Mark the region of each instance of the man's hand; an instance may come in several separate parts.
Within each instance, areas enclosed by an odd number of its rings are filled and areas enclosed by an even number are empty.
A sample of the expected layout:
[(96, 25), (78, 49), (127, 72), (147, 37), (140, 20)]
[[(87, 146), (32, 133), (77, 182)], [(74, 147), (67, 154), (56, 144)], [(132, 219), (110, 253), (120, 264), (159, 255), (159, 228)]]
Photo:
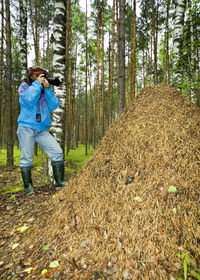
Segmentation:
[(42, 84), (44, 88), (49, 88), (50, 86), (49, 82), (48, 82), (44, 76), (44, 74), (40, 74), (37, 78), (37, 81)]
[(44, 82), (42, 83), (44, 88), (49, 88), (50, 86), (49, 82), (44, 78)]
[(37, 78), (36, 80), (40, 83), (43, 84), (45, 79), (44, 76), (44, 74), (40, 74)]

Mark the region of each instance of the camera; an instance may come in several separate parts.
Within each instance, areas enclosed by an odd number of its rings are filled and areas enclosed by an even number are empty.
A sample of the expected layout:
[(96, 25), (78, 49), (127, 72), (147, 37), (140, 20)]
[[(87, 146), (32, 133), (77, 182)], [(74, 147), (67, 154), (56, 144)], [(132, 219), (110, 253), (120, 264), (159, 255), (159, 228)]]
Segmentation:
[(58, 86), (62, 84), (62, 83), (59, 79), (58, 77), (51, 77), (47, 71), (48, 70), (43, 69), (38, 66), (36, 67), (32, 67), (28, 68), (27, 73), (28, 76), (31, 81), (31, 75), (34, 74), (38, 77), (39, 75), (43, 74), (44, 78), (45, 77), (49, 84), (53, 85), (54, 86)]
[(62, 83), (59, 79), (58, 77), (50, 77), (46, 72), (44, 76), (45, 77), (49, 84), (53, 85), (54, 86), (58, 86), (62, 84)]

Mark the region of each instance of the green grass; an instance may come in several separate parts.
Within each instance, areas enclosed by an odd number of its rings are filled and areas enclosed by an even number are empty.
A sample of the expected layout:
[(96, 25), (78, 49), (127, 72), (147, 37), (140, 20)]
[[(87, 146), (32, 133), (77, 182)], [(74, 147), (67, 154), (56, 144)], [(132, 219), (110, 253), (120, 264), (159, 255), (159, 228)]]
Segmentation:
[(91, 147), (89, 148), (88, 146), (88, 155), (85, 155), (85, 146), (83, 144), (79, 144), (78, 148), (74, 150), (70, 150), (67, 156), (66, 157), (66, 161), (70, 163), (75, 164), (78, 168), (79, 169), (86, 163), (93, 153), (93, 148)]
[[(85, 147), (83, 144), (79, 144), (78, 148), (69, 151), (69, 153), (66, 157), (65, 160), (67, 164), (67, 168), (66, 166), (67, 171), (75, 172), (81, 169), (82, 167), (88, 160), (93, 153), (93, 149), (92, 147), (88, 147), (88, 155), (85, 155)], [(34, 154), (34, 159), (33, 164), (35, 168), (37, 168), (42, 167), (43, 157), (42, 151), (39, 147), (38, 150), (38, 154), (36, 157)], [(15, 166), (19, 166), (20, 157), (21, 153), (18, 147), (16, 145), (14, 148), (14, 164)], [(1, 151), (0, 149), (0, 165), (6, 166), (6, 149), (2, 149)]]
[[(14, 166), (19, 166), (20, 158), (21, 154), (20, 150), (16, 145), (14, 148), (14, 153), (13, 158), (14, 162)], [(42, 164), (42, 159), (43, 161), (42, 155), (42, 151), (39, 147), (38, 152), (38, 156), (35, 156), (34, 154), (34, 165), (35, 167), (43, 165)], [(0, 149), (0, 165), (1, 165), (5, 166), (6, 164), (6, 160), (7, 158), (6, 153), (6, 149), (2, 149), (1, 151)]]
[[(92, 147), (88, 148), (88, 154), (86, 157), (85, 152), (85, 146), (81, 144), (74, 150), (70, 150), (69, 154), (65, 157), (65, 174), (68, 179), (74, 176), (82, 167), (88, 160), (93, 153), (93, 149)], [(34, 166), (33, 173), (38, 177), (37, 179), (41, 178), (40, 179), (40, 183), (48, 183), (49, 181), (48, 177), (44, 174), (43, 169), (43, 160), (48, 156), (42, 152), (41, 148), (38, 147), (38, 153), (36, 157), (34, 154), (33, 168)], [(2, 184), (1, 189), (1, 194), (11, 193), (14, 192), (19, 191), (23, 189), (22, 184), (23, 186), (22, 180), (20, 175), (18, 180), (18, 176), (14, 181), (9, 176), (9, 170), (8, 173), (8, 178), (7, 183)], [(14, 150), (14, 166), (18, 168), (16, 168), (16, 172), (20, 173), (20, 169), (19, 165), (21, 153), (19, 149), (15, 145)], [(0, 150), (0, 166), (6, 166), (6, 151), (7, 150), (4, 149)], [(0, 179), (6, 174), (0, 176)], [(11, 173), (14, 174), (16, 173)]]

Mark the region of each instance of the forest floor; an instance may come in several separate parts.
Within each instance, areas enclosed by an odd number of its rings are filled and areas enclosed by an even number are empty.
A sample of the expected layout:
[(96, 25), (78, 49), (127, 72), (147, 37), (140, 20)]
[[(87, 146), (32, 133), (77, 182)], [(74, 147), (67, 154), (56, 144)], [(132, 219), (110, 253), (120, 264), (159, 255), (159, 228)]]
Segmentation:
[[(91, 157), (74, 178), (68, 181), (64, 188), (57, 192), (43, 179), (45, 175), (42, 169), (33, 169), (33, 180), (36, 191), (35, 195), (25, 196), (23, 191), (0, 195), (0, 279), (11, 280), (49, 279), (72, 280), (179, 280), (185, 279), (192, 280), (200, 280), (200, 228), (199, 219), (200, 211), (199, 207), (200, 203), (200, 110), (173, 87), (158, 85), (147, 89), (140, 94), (111, 126)], [(17, 188), (22, 184), (19, 167), (11, 170), (0, 166), (0, 190), (5, 191), (6, 185)]]
[[(24, 240), (21, 240), (23, 235), (19, 235), (18, 229), (23, 225), (32, 223), (38, 218), (39, 218), (42, 211), (42, 205), (52, 196), (57, 192), (54, 187), (47, 182), (45, 176), (41, 175), (42, 172), (36, 168), (32, 168), (32, 177), (34, 184), (35, 194), (27, 195), (23, 192), (22, 181), (19, 167), (8, 168), (4, 166), (0, 166), (0, 249), (4, 254), (4, 262), (0, 258), (0, 279), (6, 279), (1, 277), (1, 276), (6, 267), (9, 268), (10, 252)], [(66, 180), (73, 176), (73, 174), (67, 173)], [(16, 279), (16, 275), (14, 277), (9, 279)], [(8, 190), (10, 192), (3, 193)], [(20, 189), (17, 192), (16, 189)]]

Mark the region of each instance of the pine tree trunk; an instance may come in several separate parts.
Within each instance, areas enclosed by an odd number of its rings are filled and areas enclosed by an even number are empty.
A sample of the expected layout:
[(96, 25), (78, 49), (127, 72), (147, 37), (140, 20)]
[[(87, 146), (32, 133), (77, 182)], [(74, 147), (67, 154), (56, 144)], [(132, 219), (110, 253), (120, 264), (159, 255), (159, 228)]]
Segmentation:
[(39, 64), (39, 38), (38, 23), (38, 0), (35, 0), (35, 4), (34, 2), (35, 6), (35, 63), (37, 67)]
[(155, 7), (155, 1), (153, 0), (152, 3), (152, 34), (153, 50), (153, 70), (154, 68), (153, 75), (153, 79), (155, 85), (157, 82), (157, 19), (158, 15), (157, 11)]
[(198, 94), (198, 90), (195, 89), (194, 85), (197, 81), (198, 83), (198, 74), (197, 69), (199, 68), (195, 66), (198, 65), (198, 61), (197, 54), (195, 50), (195, 30), (194, 17), (192, 9), (192, 3), (190, 2), (188, 3), (189, 15), (190, 33), (190, 59), (188, 67), (189, 67), (190, 71), (189, 70), (190, 76), (189, 74), (190, 82), (190, 92), (191, 100), (192, 102), (196, 102)]
[(130, 94), (132, 100), (134, 98), (136, 94), (135, 90), (136, 82), (136, 0), (133, 0), (133, 16), (132, 21), (133, 19), (132, 26), (132, 49), (131, 58), (132, 56), (131, 63), (131, 82), (131, 87)]
[(101, 54), (102, 58), (101, 71), (101, 79), (102, 95), (102, 136), (104, 135), (105, 131), (105, 113), (104, 109), (105, 105), (105, 91), (104, 74), (104, 0), (102, 0), (102, 12), (101, 17), (102, 33), (102, 47)]
[(111, 50), (111, 54), (110, 69), (109, 74), (110, 72), (109, 79), (109, 104), (108, 111), (109, 119), (108, 124), (109, 126), (112, 122), (112, 109), (113, 85), (114, 67), (114, 51), (115, 33), (115, 0), (113, 0), (112, 17), (112, 35)]
[[(99, 141), (100, 137), (100, 105), (101, 101), (100, 96), (100, 30), (99, 17), (98, 15), (97, 24), (97, 86), (96, 84), (97, 90), (97, 132), (97, 141)], [(99, 13), (98, 14), (99, 16)]]
[(10, 13), (10, 2), (11, 1), (7, 0), (5, 1), (6, 13), (6, 51), (7, 49), (6, 56), (6, 75), (7, 87), (6, 91), (7, 91), (6, 97), (8, 98), (6, 100), (7, 108), (6, 114), (7, 120), (7, 166), (13, 166), (13, 131), (12, 110), (12, 67), (11, 46), (11, 34)]
[(77, 101), (78, 102), (77, 106), (76, 115), (76, 134), (75, 132), (76, 136), (76, 148), (78, 148), (78, 144), (80, 139), (80, 116), (81, 100), (81, 94), (79, 91)]
[(66, 94), (67, 102), (66, 106), (67, 110), (67, 154), (68, 154), (71, 147), (72, 131), (72, 106), (73, 106), (72, 101), (72, 59), (71, 32), (71, 1), (69, 0), (67, 2), (67, 11), (66, 24), (67, 28), (66, 37), (66, 82)]
[(119, 0), (119, 63), (118, 82), (118, 108), (119, 114), (122, 112), (125, 106), (125, 0)]
[(167, 0), (166, 15), (165, 33), (164, 42), (164, 47), (163, 64), (163, 70), (162, 81), (164, 85), (169, 84), (169, 76), (168, 72), (169, 50), (169, 14), (170, 0)]
[[(89, 109), (90, 113), (90, 144), (94, 146), (95, 146), (94, 130), (95, 121), (94, 110), (94, 104), (92, 92), (91, 76), (90, 74), (89, 77), (89, 84), (90, 90), (89, 88), (90, 96), (90, 111)], [(90, 67), (91, 69), (91, 64)]]
[(87, 12), (88, 14), (88, 9), (87, 0), (86, 1), (86, 18), (85, 29), (85, 33), (86, 51), (86, 57), (85, 74), (85, 155), (89, 154), (88, 153), (88, 107), (87, 109), (88, 103), (88, 96), (87, 98), (88, 93), (87, 90), (88, 92), (87, 86), (88, 88), (88, 20), (87, 16), (88, 18)]
[(4, 51), (3, 53), (4, 45), (4, 0), (2, 0), (1, 13), (1, 39), (0, 60), (0, 150), (2, 147), (2, 135), (3, 137), (2, 128), (2, 104), (3, 86), (3, 61)]

